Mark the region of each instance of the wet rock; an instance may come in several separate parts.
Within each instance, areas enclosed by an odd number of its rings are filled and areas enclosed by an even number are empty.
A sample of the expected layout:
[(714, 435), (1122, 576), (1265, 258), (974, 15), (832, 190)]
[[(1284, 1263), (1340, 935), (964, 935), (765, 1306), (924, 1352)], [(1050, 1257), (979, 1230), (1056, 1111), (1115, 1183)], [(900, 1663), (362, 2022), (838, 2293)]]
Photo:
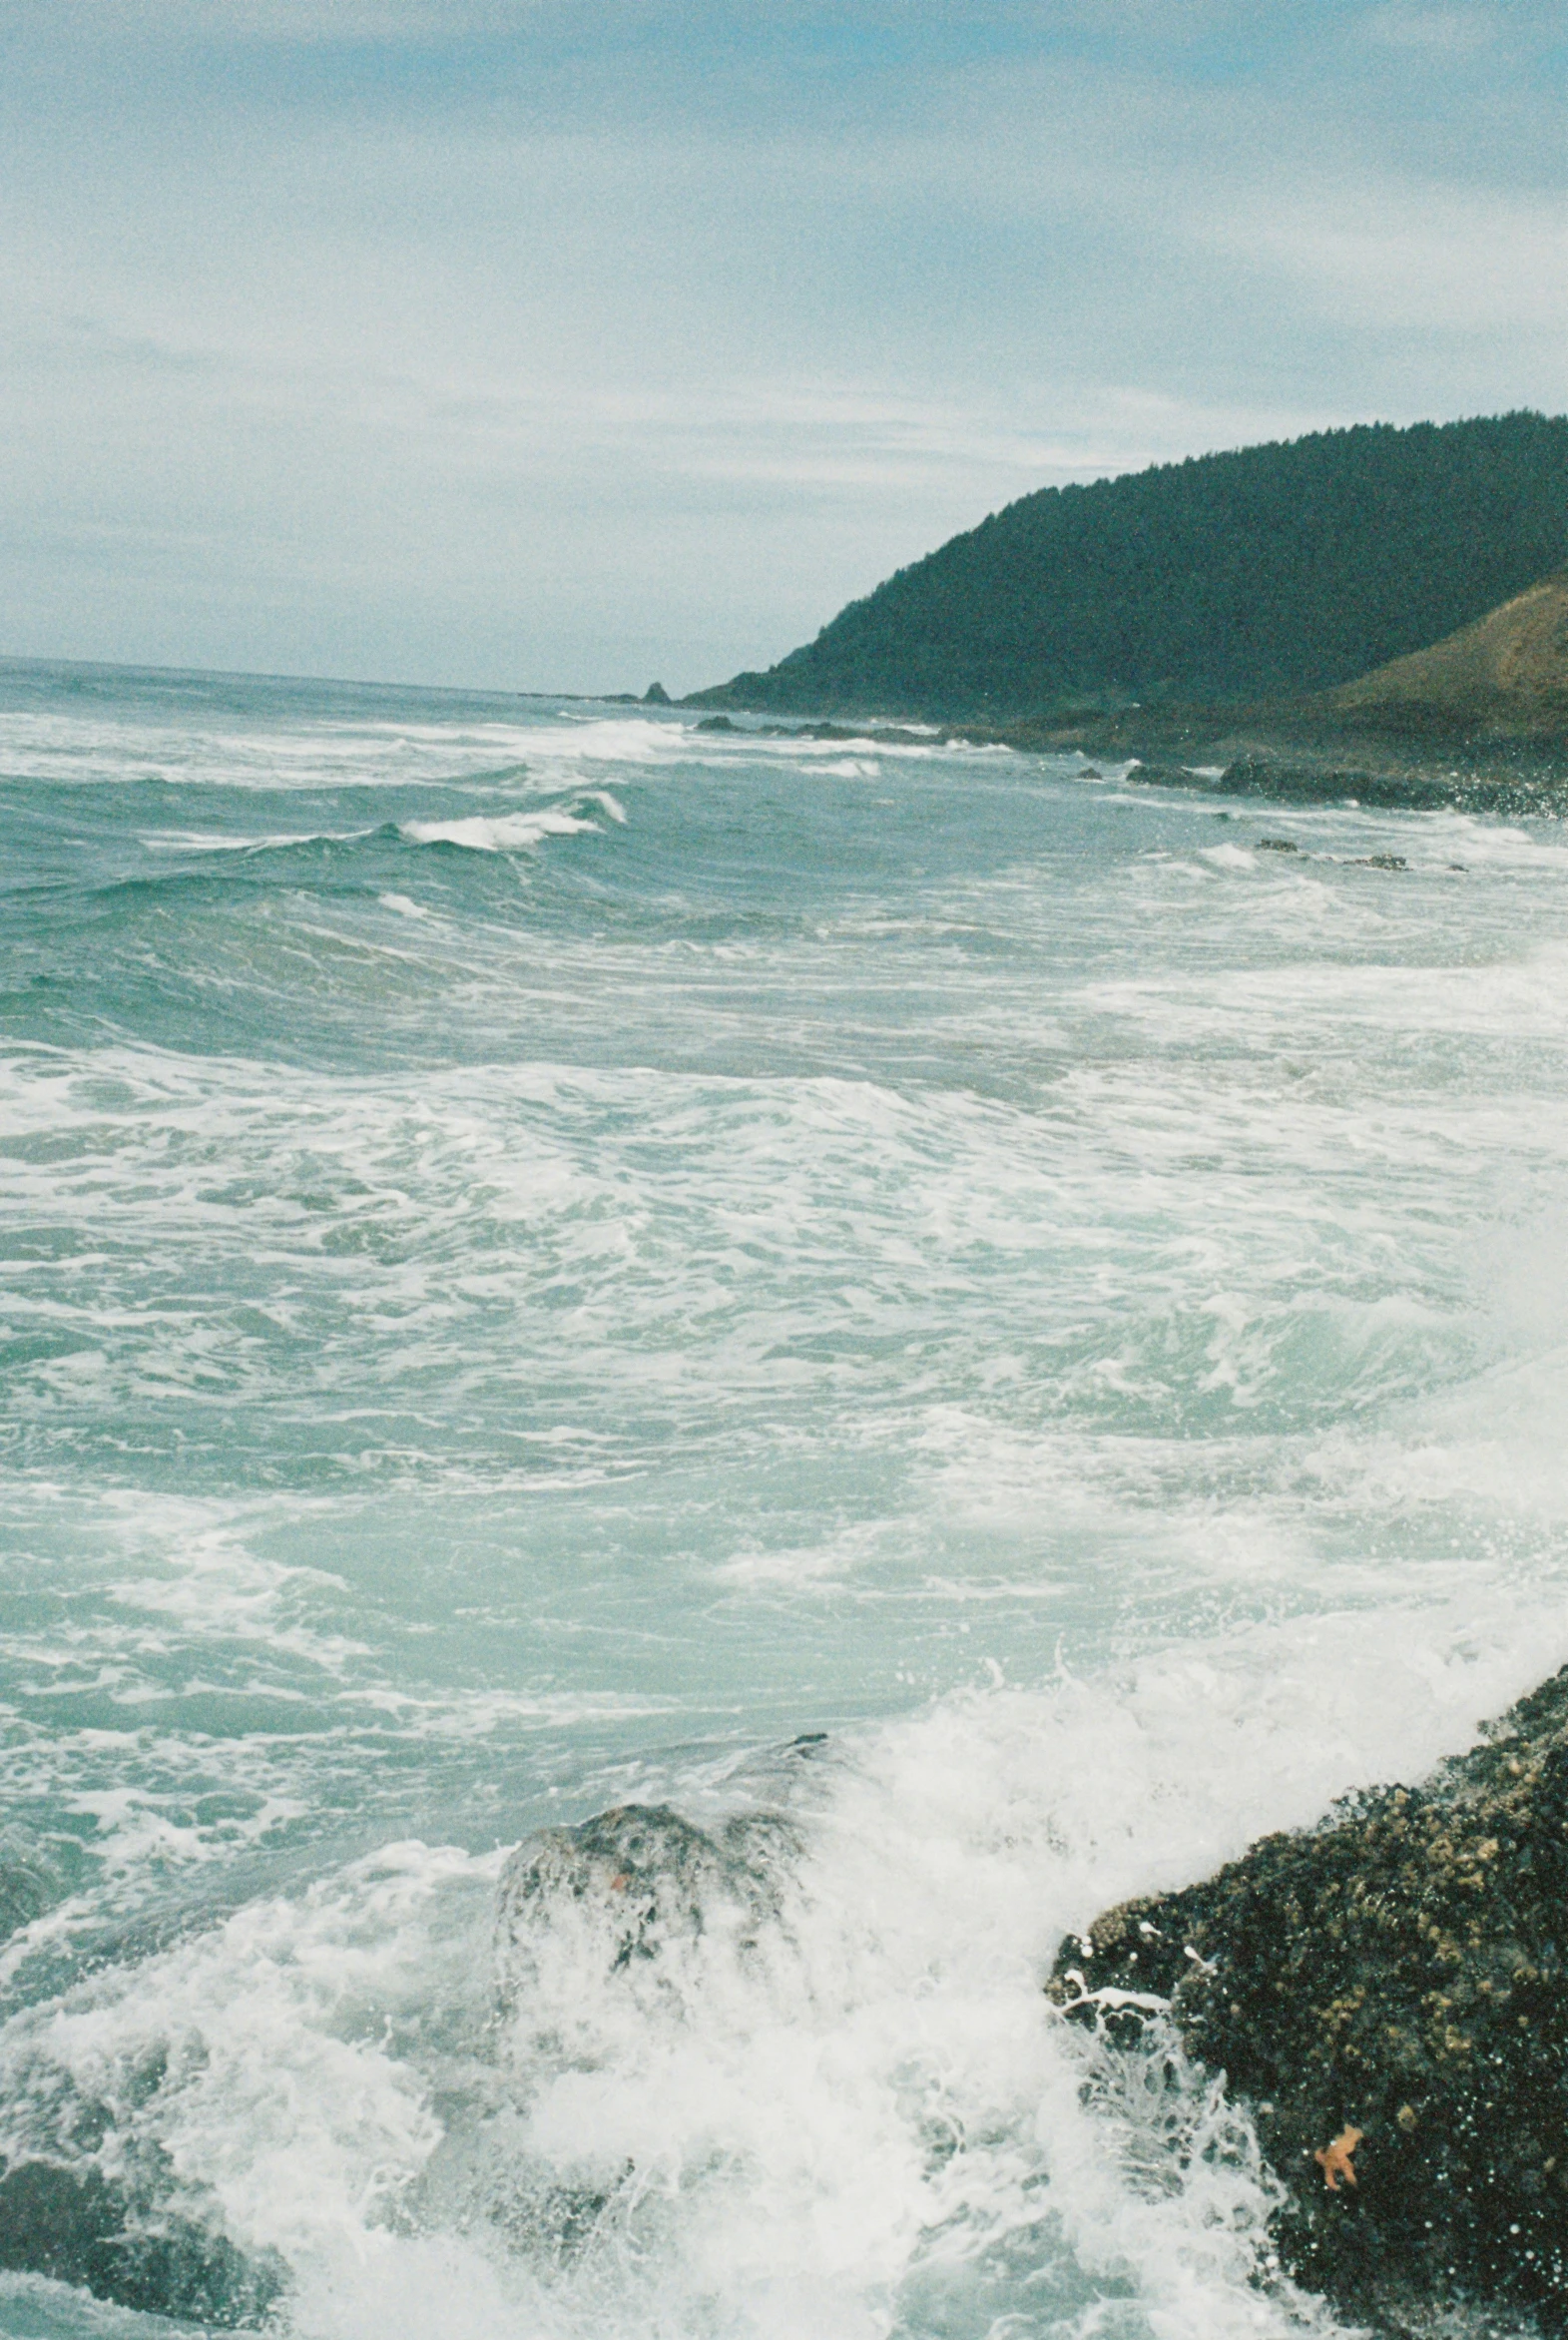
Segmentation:
[(1525, 2310), (1550, 2334), (1568, 2334), (1568, 1668), (1489, 1728), (1483, 1743), (1415, 1788), (1391, 1787), (1345, 1800), (1312, 1833), (1267, 1837), (1205, 1884), (1112, 1909), (1060, 1952), (1047, 1992), (1069, 2014), (1131, 2048), (1154, 2021), (1173, 2023), (1188, 2053), (1225, 2072), (1231, 2093), (1245, 2100), (1287, 2197), (1274, 2229), (1282, 2263), (1300, 2283), (1326, 2294), (1355, 2323), (1411, 2332), (1434, 2310), (1462, 2302)]
[(0, 2269), (35, 2273), (84, 2288), (98, 2298), (147, 2313), (231, 2329), (259, 2326), (283, 2289), (284, 2268), (275, 2258), (249, 2259), (225, 2238), (177, 2214), (140, 2214), (91, 2161), (74, 2168), (42, 2160), (22, 2160), (0, 2173)]
[(40, 1917), (60, 1896), (61, 1884), (39, 1858), (18, 1845), (0, 1839), (0, 1941), (8, 1938)]
[(734, 734), (740, 729), (728, 716), (721, 715), (701, 719), (694, 728), (699, 734)]
[(792, 1827), (776, 1814), (739, 1815), (710, 1835), (667, 1806), (631, 1805), (610, 1810), (573, 1829), (543, 1831), (520, 1846), (503, 1869), (497, 1899), (497, 1965), (502, 2002), (512, 2004), (538, 1980), (542, 1958), (569, 1945), (573, 1956), (605, 1974), (623, 1973), (715, 1936), (740, 1953), (755, 1945), (760, 1928), (779, 1913), (783, 1870), (799, 1845)]
[(1292, 803), (1336, 803), (1348, 798), (1357, 803), (1372, 803), (1378, 799), (1378, 778), (1369, 772), (1346, 769), (1333, 764), (1303, 763), (1266, 754), (1244, 754), (1228, 763), (1219, 777), (1206, 784), (1229, 794), (1261, 796)]
[(1295, 842), (1285, 839), (1270, 837), (1255, 840), (1256, 850), (1270, 852), (1288, 854), (1297, 854), (1301, 850)]

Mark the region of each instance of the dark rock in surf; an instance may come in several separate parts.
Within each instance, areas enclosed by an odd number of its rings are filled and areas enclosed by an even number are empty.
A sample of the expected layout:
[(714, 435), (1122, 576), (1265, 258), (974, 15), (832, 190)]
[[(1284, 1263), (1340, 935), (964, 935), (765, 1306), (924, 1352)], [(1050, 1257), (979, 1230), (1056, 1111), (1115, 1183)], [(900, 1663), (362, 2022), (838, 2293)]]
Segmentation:
[[(1112, 1909), (1060, 1953), (1047, 1992), (1069, 2014), (1129, 2048), (1156, 2022), (1170, 2021), (1189, 2054), (1225, 2072), (1230, 2090), (1251, 2106), (1262, 2146), (1286, 2188), (1274, 2235), (1285, 2269), (1362, 2324), (1408, 2332), (1433, 2308), (1467, 2301), (1524, 2310), (1551, 2334), (1568, 2334), (1568, 1668), (1490, 1727), (1482, 1743), (1415, 1788), (1389, 1787), (1345, 1800), (1312, 1833), (1267, 1837), (1207, 1883)], [(1349, 2127), (1362, 2131), (1353, 2159), (1354, 2182), (1330, 2190), (1316, 2154)]]
[[(157, 2199), (157, 2180), (141, 2186), (108, 2177), (89, 2153), (72, 2162), (14, 2151), (9, 2160), (0, 2157), (0, 2269), (43, 2275), (124, 2307), (228, 2330), (261, 2324), (284, 2287), (286, 2271), (276, 2256), (248, 2257), (224, 2236)], [(0, 1939), (11, 1937), (55, 1905), (69, 1888), (46, 1855), (9, 1832), (0, 1841)]]
[(766, 1812), (736, 1816), (711, 1835), (666, 1805), (614, 1807), (575, 1828), (544, 1831), (521, 1844), (503, 1868), (497, 1895), (497, 1969), (503, 2004), (517, 2004), (537, 1977), (541, 1958), (570, 1938), (573, 1954), (612, 1976), (657, 1960), (672, 1949), (722, 1934), (742, 1954), (755, 1945), (759, 1929), (779, 1911), (784, 1867), (799, 1848), (795, 1832), (784, 1818)]
[(57, 1878), (36, 1857), (9, 1842), (0, 1842), (0, 1940), (6, 1940), (42, 1915), (60, 1896), (62, 1888)]
[(646, 705), (668, 706), (672, 704), (670, 696), (662, 683), (655, 681), (644, 693), (642, 703)]
[(167, 2210), (140, 2211), (91, 2161), (74, 2168), (43, 2160), (21, 2160), (0, 2172), (0, 2269), (40, 2274), (85, 2289), (95, 2297), (149, 2314), (230, 2330), (260, 2325), (284, 2288), (284, 2268), (275, 2258), (249, 2259), (224, 2237)]
[[(794, 1829), (778, 1814), (755, 1811), (703, 1829), (667, 1805), (627, 1805), (604, 1811), (578, 1826), (543, 1830), (518, 1845), (503, 1867), (496, 1895), (495, 1946), (499, 2053), (520, 2060), (519, 2093), (531, 2091), (544, 2071), (598, 2066), (624, 2027), (680, 2026), (763, 1954), (763, 1936), (779, 1922), (800, 1843)], [(442, 2231), (482, 2220), (517, 2250), (567, 2267), (622, 2217), (647, 2183), (629, 2158), (620, 2170), (594, 2162), (574, 2170), (526, 2148), (497, 2157), (487, 2122), (475, 2127), (451, 2126), (422, 2171), (410, 2200), (421, 2223)], [(808, 1759), (826, 1742), (821, 1734), (806, 1734), (782, 1753)]]

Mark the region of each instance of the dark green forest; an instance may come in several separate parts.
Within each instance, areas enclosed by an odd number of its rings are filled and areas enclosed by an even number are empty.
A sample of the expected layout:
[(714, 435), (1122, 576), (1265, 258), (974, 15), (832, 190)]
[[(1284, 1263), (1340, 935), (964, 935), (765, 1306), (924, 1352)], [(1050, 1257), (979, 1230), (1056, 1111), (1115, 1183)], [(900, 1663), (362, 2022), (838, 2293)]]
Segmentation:
[(1201, 457), (1085, 485), (1044, 489), (1019, 499), (847, 606), (814, 639), (773, 668), (695, 696), (699, 703), (817, 713), (877, 713), (939, 719), (1018, 718), (1080, 701), (1240, 699), (1323, 689), (1440, 639), (1568, 561), (1568, 418), (1523, 411), (1438, 425), (1365, 425)]

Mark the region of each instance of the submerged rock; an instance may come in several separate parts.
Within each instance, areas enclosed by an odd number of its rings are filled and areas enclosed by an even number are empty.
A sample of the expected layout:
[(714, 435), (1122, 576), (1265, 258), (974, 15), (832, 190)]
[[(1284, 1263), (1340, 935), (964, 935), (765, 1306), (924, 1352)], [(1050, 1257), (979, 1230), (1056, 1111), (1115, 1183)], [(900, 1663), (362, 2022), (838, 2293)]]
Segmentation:
[(617, 1975), (712, 1939), (741, 1954), (755, 1945), (759, 1929), (779, 1912), (783, 1864), (798, 1849), (795, 1832), (784, 1818), (764, 1812), (738, 1816), (710, 1835), (667, 1806), (629, 1806), (611, 1809), (574, 1828), (541, 1832), (517, 1848), (503, 1870), (497, 1896), (497, 1978), (504, 2004), (513, 2004), (540, 1980), (542, 1962), (567, 1952), (582, 1974)]
[(228, 2329), (260, 2325), (285, 2285), (281, 2261), (248, 2259), (232, 2242), (177, 2214), (142, 2215), (91, 2161), (74, 2168), (43, 2160), (21, 2160), (0, 2172), (0, 2268), (39, 2274), (86, 2289), (96, 2297), (148, 2313)]
[(1068, 2013), (1130, 2048), (1155, 2020), (1173, 2023), (1188, 2053), (1225, 2072), (1231, 2093), (1245, 2100), (1287, 2197), (1274, 2225), (1281, 2262), (1300, 2283), (1324, 2293), (1356, 2323), (1407, 2331), (1435, 2306), (1479, 2302), (1525, 2309), (1551, 2334), (1568, 2334), (1568, 1668), (1490, 1727), (1482, 1744), (1414, 1788), (1390, 1787), (1344, 1800), (1312, 1833), (1267, 1837), (1205, 1884), (1120, 1906), (1064, 1946), (1046, 1990)]
[(59, 1883), (38, 1858), (25, 1849), (0, 1840), (0, 1940), (8, 1939), (42, 1915), (60, 1895)]

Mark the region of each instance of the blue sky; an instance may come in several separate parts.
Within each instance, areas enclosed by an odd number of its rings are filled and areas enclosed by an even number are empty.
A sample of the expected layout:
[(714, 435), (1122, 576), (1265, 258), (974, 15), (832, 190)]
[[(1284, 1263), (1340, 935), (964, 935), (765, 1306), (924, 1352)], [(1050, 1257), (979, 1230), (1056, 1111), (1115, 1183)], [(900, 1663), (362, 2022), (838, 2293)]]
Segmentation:
[(0, 652), (537, 688), (685, 688), (779, 657), (891, 569), (1032, 487), (1328, 424), (1568, 405), (1568, 44), (1560, 6), (1408, 0), (842, 0), (841, 6), (533, 0), (11, 0), (0, 13)]

